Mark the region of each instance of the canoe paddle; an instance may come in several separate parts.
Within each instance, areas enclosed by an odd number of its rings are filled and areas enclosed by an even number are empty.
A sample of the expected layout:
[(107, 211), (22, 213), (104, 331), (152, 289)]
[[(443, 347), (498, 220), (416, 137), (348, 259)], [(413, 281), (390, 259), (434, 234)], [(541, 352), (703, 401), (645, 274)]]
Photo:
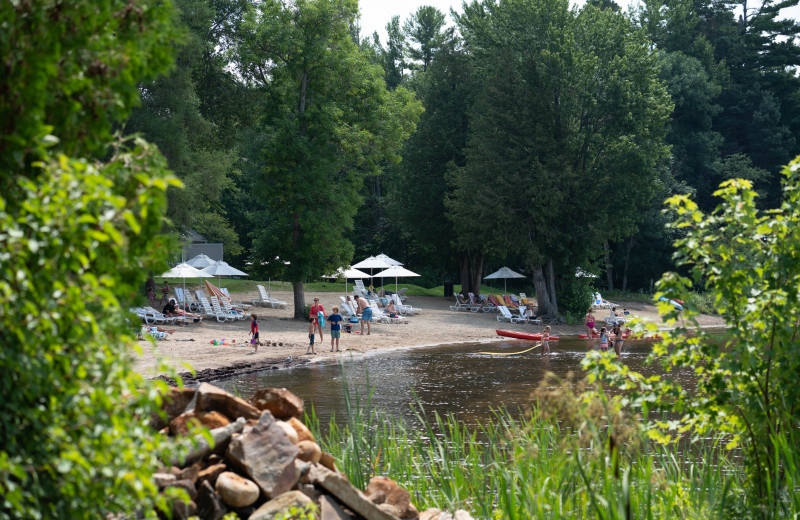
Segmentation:
[(541, 346), (541, 343), (538, 344), (530, 348), (523, 351), (517, 352), (506, 353), (494, 352), (478, 352), (477, 354), (497, 356), (507, 356), (518, 355), (526, 353), (532, 351), (532, 350)]

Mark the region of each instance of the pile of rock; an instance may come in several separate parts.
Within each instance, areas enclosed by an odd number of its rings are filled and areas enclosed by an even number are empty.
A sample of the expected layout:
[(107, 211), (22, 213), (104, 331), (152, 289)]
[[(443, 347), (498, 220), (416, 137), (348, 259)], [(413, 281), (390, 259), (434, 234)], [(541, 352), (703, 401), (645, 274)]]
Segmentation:
[[(331, 455), (322, 452), (313, 435), (300, 419), (303, 415), (303, 401), (286, 389), (267, 388), (259, 390), (248, 402), (210, 384), (204, 383), (196, 389), (172, 389), (164, 404), (166, 422), (160, 416), (153, 419), (163, 433), (175, 436), (187, 436), (193, 423), (209, 427), (212, 445), (203, 434), (192, 438), (187, 450), (154, 477), (161, 491), (173, 487), (185, 490), (191, 501), (173, 501), (173, 518), (185, 519), (195, 515), (205, 520), (219, 520), (229, 512), (235, 512), (241, 519), (268, 520), (313, 503), (318, 505), (317, 517), (323, 520), (363, 518), (369, 520), (388, 520), (395, 519), (446, 520), (454, 518), (448, 513), (433, 509), (418, 514), (407, 491), (386, 477), (373, 477), (364, 493), (357, 489), (339, 472)], [(463, 510), (455, 514), (455, 520), (470, 520), (470, 516)], [(186, 408), (196, 396), (196, 407), (187, 413)]]

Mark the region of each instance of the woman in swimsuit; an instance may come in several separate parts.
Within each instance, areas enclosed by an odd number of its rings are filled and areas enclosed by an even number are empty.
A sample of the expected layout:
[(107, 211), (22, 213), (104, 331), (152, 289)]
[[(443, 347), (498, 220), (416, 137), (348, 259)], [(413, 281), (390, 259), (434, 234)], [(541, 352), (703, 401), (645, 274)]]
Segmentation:
[(595, 318), (590, 308), (587, 312), (585, 319), (586, 323), (587, 331), (588, 338), (592, 338), (595, 332), (594, 328), (595, 322)]
[(617, 356), (620, 356), (624, 340), (623, 336), (623, 332), (621, 328), (619, 323), (615, 323), (611, 331), (614, 335), (613, 346), (615, 352)]

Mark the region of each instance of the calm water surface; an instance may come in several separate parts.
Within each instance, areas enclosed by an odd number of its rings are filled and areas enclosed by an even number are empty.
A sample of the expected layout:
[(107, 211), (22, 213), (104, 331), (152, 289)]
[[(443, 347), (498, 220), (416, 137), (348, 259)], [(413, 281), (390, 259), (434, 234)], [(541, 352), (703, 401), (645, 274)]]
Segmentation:
[[(563, 377), (570, 372), (583, 376), (580, 364), (587, 352), (596, 343), (575, 338), (565, 338), (551, 345), (552, 355), (540, 356), (538, 350), (519, 356), (481, 356), (480, 351), (513, 352), (528, 349), (536, 343), (515, 340), (493, 343), (446, 345), (353, 356), (342, 354), (341, 364), (334, 361), (312, 364), (285, 370), (275, 370), (240, 376), (213, 383), (246, 398), (262, 387), (285, 387), (303, 399), (308, 410), (313, 406), (324, 425), (334, 412), (336, 417), (346, 417), (344, 394), (347, 387), (352, 395), (358, 394), (363, 401), (371, 394), (372, 405), (375, 409), (403, 419), (410, 424), (416, 423), (411, 405), (420, 402), (428, 416), (434, 411), (442, 415), (451, 413), (467, 424), (485, 421), (491, 417), (491, 410), (504, 406), (514, 411), (530, 404), (530, 395), (549, 371)], [(635, 370), (650, 375), (658, 370), (643, 363), (652, 348), (652, 342), (639, 340), (625, 342), (621, 360)], [(684, 382), (688, 382), (690, 378), (688, 373)]]

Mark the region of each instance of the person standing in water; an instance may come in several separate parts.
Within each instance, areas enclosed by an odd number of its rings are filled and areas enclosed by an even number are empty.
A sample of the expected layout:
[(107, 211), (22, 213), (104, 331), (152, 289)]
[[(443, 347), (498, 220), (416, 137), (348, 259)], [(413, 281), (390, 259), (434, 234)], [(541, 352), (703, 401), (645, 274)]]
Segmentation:
[(609, 337), (606, 328), (602, 327), (600, 330), (599, 347), (602, 352), (607, 352), (609, 345)]
[(592, 313), (591, 307), (587, 312), (585, 317), (585, 321), (587, 329), (587, 337), (592, 338), (595, 332), (594, 328), (595, 324), (595, 317)]
[(550, 332), (551, 328), (548, 324), (545, 328), (542, 335), (542, 355), (550, 354), (550, 348), (549, 344), (550, 340)]
[(622, 347), (624, 342), (623, 332), (620, 326), (619, 322), (614, 324), (611, 332), (614, 334), (613, 346), (615, 354), (620, 357)]

